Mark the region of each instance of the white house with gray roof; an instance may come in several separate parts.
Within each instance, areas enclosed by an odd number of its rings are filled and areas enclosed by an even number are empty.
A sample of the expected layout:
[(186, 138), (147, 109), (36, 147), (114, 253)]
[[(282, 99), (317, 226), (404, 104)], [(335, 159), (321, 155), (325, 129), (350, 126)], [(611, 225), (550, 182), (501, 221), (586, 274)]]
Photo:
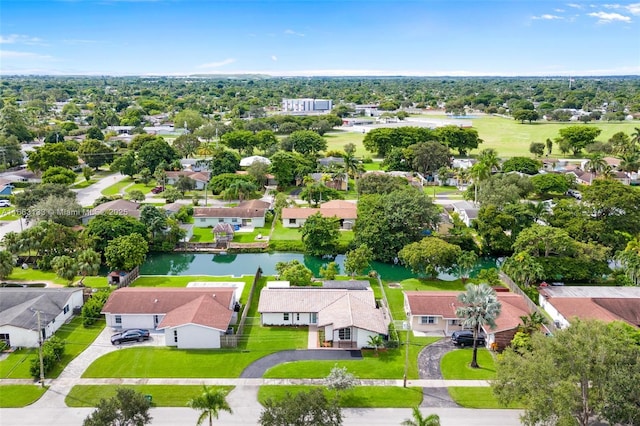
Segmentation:
[(373, 292), (370, 288), (363, 290), (354, 290), (327, 288), (292, 287), (288, 288), (263, 288), (260, 294), (258, 311), (261, 315), (261, 325), (297, 326), (301, 325), (315, 327), (324, 332), (324, 342), (329, 343), (334, 347), (347, 348), (361, 348), (367, 346), (371, 336), (387, 336), (390, 316), (386, 310), (377, 307)]
[[(73, 316), (74, 309), (83, 307), (83, 289), (71, 288), (0, 288), (0, 340), (5, 342), (12, 347), (39, 347), (39, 327), (44, 339), (49, 338), (64, 324)], [(40, 317), (40, 326), (38, 322), (38, 312)]]

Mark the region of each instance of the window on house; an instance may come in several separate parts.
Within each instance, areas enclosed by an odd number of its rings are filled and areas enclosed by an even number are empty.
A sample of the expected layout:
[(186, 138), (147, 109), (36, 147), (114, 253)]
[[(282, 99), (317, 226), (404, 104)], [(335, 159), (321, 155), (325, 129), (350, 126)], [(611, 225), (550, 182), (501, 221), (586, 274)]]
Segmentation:
[(1, 334), (0, 335), (0, 342), (2, 342), (6, 343), (7, 346), (10, 346), (10, 337), (8, 333), (3, 333)]
[(461, 320), (457, 319), (453, 319), (449, 320), (449, 325), (456, 326), (462, 325), (461, 324)]
[(338, 335), (340, 340), (351, 340), (351, 329), (349, 328), (343, 328), (345, 329), (341, 329), (338, 331)]
[(222, 218), (218, 219), (219, 224), (220, 223), (223, 223), (225, 221), (223, 220), (225, 219)]
[(201, 218), (199, 219), (201, 223), (207, 222), (205, 221), (208, 219), (205, 218)]
[(175, 328), (173, 331), (174, 341), (174, 343), (178, 343), (178, 332)]
[(296, 321), (300, 321), (300, 314), (298, 313), (296, 313)]
[(437, 318), (433, 316), (422, 316), (421, 319), (421, 324), (437, 324)]
[(232, 221), (232, 223), (237, 223), (238, 221), (238, 219), (237, 218), (233, 218)]
[(122, 324), (122, 320), (121, 315), (116, 315), (115, 318), (115, 324), (121, 325)]
[(65, 305), (63, 309), (63, 313), (66, 314), (68, 313), (70, 309), (68, 304), (66, 305)]
[(289, 321), (289, 313), (283, 313), (283, 320), (285, 321)]
[(296, 219), (289, 219), (289, 224), (296, 224)]

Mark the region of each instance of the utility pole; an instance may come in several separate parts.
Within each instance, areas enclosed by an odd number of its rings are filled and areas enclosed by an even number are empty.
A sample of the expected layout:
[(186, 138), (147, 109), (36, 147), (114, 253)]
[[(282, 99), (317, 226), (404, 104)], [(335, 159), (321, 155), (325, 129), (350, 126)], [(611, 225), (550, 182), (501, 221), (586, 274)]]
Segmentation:
[(410, 326), (408, 322), (404, 322), (402, 326), (406, 328), (407, 334), (405, 344), (405, 363), (404, 368), (403, 383), (403, 387), (406, 388), (407, 386), (408, 363), (409, 359), (409, 340)]
[(40, 374), (40, 381), (41, 387), (44, 387), (45, 378), (44, 371), (43, 347), (43, 341), (41, 321), (40, 311), (36, 311), (38, 323), (39, 343), (39, 352)]

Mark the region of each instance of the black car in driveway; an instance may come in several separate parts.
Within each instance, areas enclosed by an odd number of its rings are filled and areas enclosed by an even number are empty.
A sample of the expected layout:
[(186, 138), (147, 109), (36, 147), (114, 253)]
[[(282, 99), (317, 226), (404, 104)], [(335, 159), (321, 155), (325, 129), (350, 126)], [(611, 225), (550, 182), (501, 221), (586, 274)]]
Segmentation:
[[(451, 340), (455, 345), (463, 347), (466, 346), (473, 346), (473, 331), (469, 330), (459, 330), (461, 331), (456, 331), (452, 333)], [(477, 347), (485, 346), (486, 343), (485, 336), (480, 333), (477, 338)]]
[(128, 330), (115, 334), (111, 336), (111, 344), (118, 345), (125, 342), (137, 341), (141, 342), (150, 338), (150, 334), (148, 330), (140, 329), (132, 329)]

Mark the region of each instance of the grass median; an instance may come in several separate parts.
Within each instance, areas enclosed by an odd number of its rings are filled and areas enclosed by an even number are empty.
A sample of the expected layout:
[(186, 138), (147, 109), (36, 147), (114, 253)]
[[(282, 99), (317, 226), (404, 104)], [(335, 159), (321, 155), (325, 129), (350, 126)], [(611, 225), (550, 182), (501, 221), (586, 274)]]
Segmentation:
[(484, 409), (500, 409), (509, 408), (513, 409), (524, 408), (523, 406), (513, 403), (506, 406), (500, 404), (493, 394), (491, 387), (449, 387), (448, 391), (451, 397), (456, 403), (465, 408)]
[(46, 392), (47, 388), (35, 385), (2, 385), (0, 388), (0, 393), (2, 396), (0, 399), (0, 408), (19, 408), (27, 406), (35, 402)]
[(495, 378), (495, 368), (493, 354), (486, 349), (478, 349), (477, 356), (477, 362), (481, 368), (471, 368), (470, 365), (472, 358), (473, 348), (468, 348), (464, 349), (460, 349), (449, 352), (442, 357), (441, 362), (441, 369), (444, 380), (489, 380)]

